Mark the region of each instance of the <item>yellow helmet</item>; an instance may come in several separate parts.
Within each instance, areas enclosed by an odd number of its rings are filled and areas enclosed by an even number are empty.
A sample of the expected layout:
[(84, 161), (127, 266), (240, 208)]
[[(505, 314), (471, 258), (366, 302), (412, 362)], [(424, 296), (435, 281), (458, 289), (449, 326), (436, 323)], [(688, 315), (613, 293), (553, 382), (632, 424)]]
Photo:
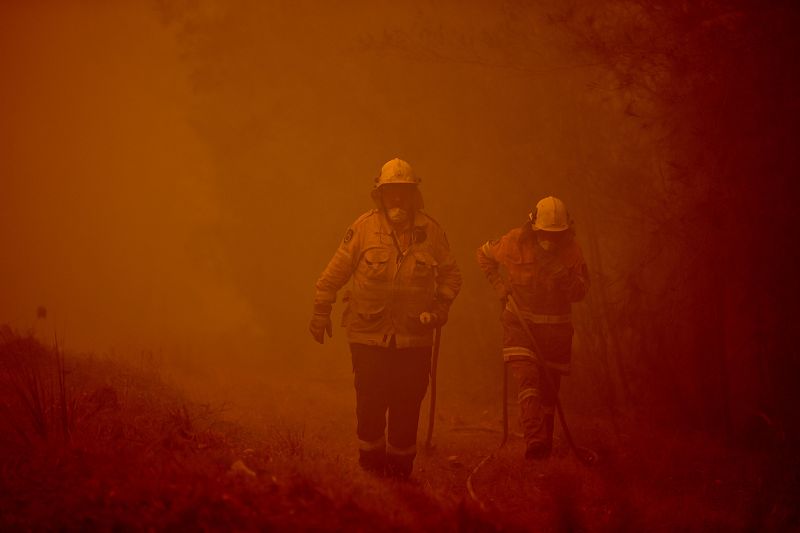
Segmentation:
[(383, 185), (392, 183), (418, 185), (422, 180), (415, 175), (409, 163), (398, 158), (396, 158), (389, 161), (382, 166), (380, 175), (375, 180), (375, 188), (377, 189)]
[(551, 232), (560, 232), (569, 229), (570, 225), (569, 215), (564, 202), (559, 199), (552, 196), (548, 196), (537, 203), (535, 208), (529, 215), (534, 229)]
[(371, 192), (371, 196), (376, 205), (379, 209), (383, 209), (381, 198), (380, 187), (387, 184), (401, 184), (414, 185), (414, 210), (423, 209), (424, 203), (421, 192), (417, 186), (422, 180), (415, 175), (409, 163), (398, 158), (389, 161), (382, 166), (380, 175), (375, 178), (375, 185)]

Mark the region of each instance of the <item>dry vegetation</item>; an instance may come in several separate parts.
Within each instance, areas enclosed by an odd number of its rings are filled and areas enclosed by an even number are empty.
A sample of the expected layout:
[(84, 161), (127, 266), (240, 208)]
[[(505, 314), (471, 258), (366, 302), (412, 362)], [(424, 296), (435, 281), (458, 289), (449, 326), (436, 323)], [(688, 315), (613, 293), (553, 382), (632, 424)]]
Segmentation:
[[(156, 369), (136, 368), (101, 358), (67, 357), (30, 337), (16, 335), (7, 328), (0, 332), (0, 389), (2, 414), (0, 418), (0, 529), (144, 529), (148, 528), (374, 530), (402, 529), (454, 529), (457, 507), (432, 501), (413, 486), (387, 484), (394, 490), (384, 494), (382, 482), (362, 476), (353, 461), (328, 456), (320, 449), (307, 449), (303, 430), (291, 427), (245, 428), (225, 420), (223, 411), (213, 406), (190, 403), (161, 379)], [(465, 518), (478, 527), (477, 519)], [(418, 511), (407, 512), (416, 504)]]
[(657, 429), (633, 426), (623, 438), (594, 419), (572, 420), (582, 442), (600, 452), (601, 463), (589, 470), (570, 457), (563, 442), (557, 446), (556, 457), (544, 464), (521, 461), (522, 443), (515, 438), (477, 473), (473, 479), (483, 510), (467, 496), (463, 482), (482, 457), (496, 447), (496, 433), (452, 430), (458, 425), (443, 412), (435, 451), (421, 453), (414, 482), (402, 483), (374, 478), (359, 472), (353, 453), (344, 456), (306, 436), (304, 428), (285, 424), (251, 427), (231, 422), (224, 408), (189, 402), (160, 376), (157, 366), (126, 365), (103, 358), (67, 355), (5, 328), (0, 337), (2, 409), (0, 436), (0, 526), (4, 529), (201, 529), (514, 531), (727, 530), (779, 530), (797, 523), (796, 470), (785, 469), (779, 446), (770, 453), (727, 448), (703, 434), (668, 435)]
[[(609, 411), (646, 404), (646, 416), (655, 415), (668, 423), (700, 429), (732, 442), (749, 439), (752, 426), (769, 419), (772, 433), (795, 433), (798, 417), (794, 379), (798, 372), (796, 333), (785, 327), (780, 315), (792, 309), (800, 291), (797, 281), (797, 229), (792, 198), (798, 165), (793, 133), (798, 120), (797, 70), (787, 64), (798, 52), (796, 33), (800, 15), (794, 3), (779, 1), (721, 0), (674, 2), (658, 0), (607, 0), (602, 2), (553, 4), (553, 22), (569, 34), (573, 53), (603, 66), (593, 93), (629, 119), (631, 143), (646, 138), (653, 158), (634, 162), (626, 153), (614, 167), (589, 167), (584, 176), (593, 227), (586, 227), (589, 261), (596, 281), (587, 301), (589, 311), (576, 324), (602, 363), (596, 370)], [(637, 241), (632, 249), (619, 246), (622, 235)]]

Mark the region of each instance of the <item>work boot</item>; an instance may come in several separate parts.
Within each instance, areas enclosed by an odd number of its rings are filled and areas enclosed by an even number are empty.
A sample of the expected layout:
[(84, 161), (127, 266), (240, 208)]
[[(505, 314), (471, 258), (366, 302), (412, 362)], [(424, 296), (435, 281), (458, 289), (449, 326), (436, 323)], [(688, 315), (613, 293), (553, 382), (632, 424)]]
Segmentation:
[(405, 480), (409, 478), (413, 468), (413, 463), (415, 455), (403, 455), (387, 454), (386, 459), (386, 475), (401, 480)]
[(359, 450), (359, 464), (364, 471), (380, 476), (385, 475), (386, 463), (386, 455), (384, 449), (378, 449), (369, 451)]

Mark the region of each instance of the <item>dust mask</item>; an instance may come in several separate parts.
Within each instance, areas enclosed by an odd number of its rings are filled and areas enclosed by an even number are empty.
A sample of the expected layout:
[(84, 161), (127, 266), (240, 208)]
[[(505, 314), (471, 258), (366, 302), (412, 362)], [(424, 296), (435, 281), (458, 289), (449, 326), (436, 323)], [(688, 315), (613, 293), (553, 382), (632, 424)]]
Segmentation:
[(539, 246), (546, 251), (551, 251), (553, 248), (554, 244), (552, 241), (546, 240), (541, 240), (539, 241), (538, 242)]
[(387, 210), (387, 216), (390, 221), (394, 224), (402, 224), (408, 221), (409, 217), (409, 211), (399, 207), (392, 207)]

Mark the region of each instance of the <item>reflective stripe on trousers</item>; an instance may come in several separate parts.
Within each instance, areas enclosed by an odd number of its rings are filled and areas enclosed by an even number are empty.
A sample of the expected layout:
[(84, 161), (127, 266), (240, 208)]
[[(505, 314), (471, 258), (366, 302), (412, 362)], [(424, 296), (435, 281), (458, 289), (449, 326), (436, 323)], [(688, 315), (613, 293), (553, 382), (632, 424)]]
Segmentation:
[(386, 448), (386, 444), (385, 437), (381, 436), (380, 438), (370, 441), (359, 440), (359, 449), (362, 451), (368, 452), (376, 450), (382, 450)]
[(540, 395), (538, 389), (534, 388), (526, 388), (520, 390), (518, 394), (518, 401), (521, 402), (528, 398), (534, 398), (539, 399)]
[(388, 455), (402, 456), (415, 455), (417, 450), (416, 444), (406, 447), (402, 448), (393, 446), (390, 443), (385, 450)]
[(533, 351), (525, 347), (519, 346), (510, 346), (508, 347), (504, 347), (502, 351), (504, 360), (506, 362), (521, 360), (527, 360), (535, 362), (538, 361)]
[[(536, 314), (520, 308), (520, 313), (526, 321), (535, 324), (562, 324), (571, 322), (571, 314), (552, 315), (542, 314)], [(513, 313), (513, 310), (508, 303), (506, 309)]]
[[(540, 364), (537, 355), (531, 350), (525, 347), (519, 346), (509, 346), (503, 348), (502, 352), (504, 361), (506, 362), (521, 361), (529, 361), (535, 364)], [(545, 364), (549, 369), (561, 372), (568, 372), (570, 368), (569, 364), (561, 364), (545, 361)]]

